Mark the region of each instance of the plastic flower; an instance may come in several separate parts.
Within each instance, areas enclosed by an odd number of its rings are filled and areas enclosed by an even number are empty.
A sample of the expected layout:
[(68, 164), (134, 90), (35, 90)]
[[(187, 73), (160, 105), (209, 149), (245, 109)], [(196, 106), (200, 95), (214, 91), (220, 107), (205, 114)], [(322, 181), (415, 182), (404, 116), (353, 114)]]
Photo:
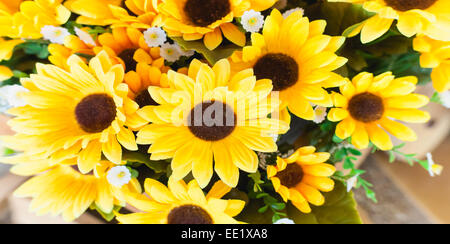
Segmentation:
[(160, 52), (161, 57), (162, 57), (169, 62), (174, 62), (178, 60), (182, 55), (180, 47), (175, 43), (173, 44), (167, 43), (163, 43), (165, 44), (161, 45)]
[(116, 187), (121, 187), (126, 184), (128, 184), (131, 180), (131, 174), (129, 170), (126, 166), (115, 166), (108, 171), (106, 177), (108, 181), (108, 183)]
[(137, 63), (143, 63), (150, 64), (160, 58), (158, 47), (149, 47), (146, 42), (143, 33), (136, 28), (126, 27), (113, 28), (112, 33), (105, 33), (99, 36), (98, 39), (100, 45), (94, 48), (94, 50), (97, 54), (101, 50), (107, 51), (110, 56), (115, 58), (117, 62), (121, 63), (125, 69), (125, 73), (136, 70)]
[(4, 103), (6, 107), (10, 108), (11, 107), (18, 107), (25, 106), (26, 104), (24, 100), (20, 98), (19, 93), (28, 91), (27, 89), (22, 86), (18, 85), (6, 85), (1, 87), (0, 88), (0, 100), (0, 104)]
[(282, 18), (286, 18), (288, 17), (293, 13), (297, 11), (301, 11), (302, 14), (304, 14), (304, 9), (299, 7), (291, 9), (285, 11), (282, 16), (284, 17)]
[[(0, 61), (9, 60), (12, 56), (14, 48), (17, 45), (24, 42), (23, 40), (18, 39), (8, 40), (4, 40), (6, 39), (0, 37)], [(13, 75), (12, 71), (6, 66), (0, 65), (0, 81), (6, 80), (12, 77)]]
[(440, 175), (442, 173), (443, 167), (442, 165), (436, 164), (435, 163), (432, 157), (432, 154), (430, 153), (428, 153), (426, 154), (428, 166), (428, 171), (431, 177), (434, 177), (436, 175)]
[(149, 47), (154, 47), (161, 46), (167, 40), (165, 32), (159, 27), (152, 27), (143, 32), (145, 41)]
[(120, 223), (129, 224), (238, 224), (239, 222), (232, 218), (239, 214), (244, 207), (245, 202), (240, 200), (226, 200), (220, 199), (232, 189), (220, 181), (215, 183), (207, 195), (205, 196), (202, 190), (194, 180), (187, 184), (183, 181), (176, 181), (170, 177), (168, 184), (168, 188), (156, 180), (150, 179), (146, 179), (144, 187), (145, 191), (148, 196), (135, 194), (135, 195), (128, 195), (127, 202), (142, 211), (141, 213), (126, 214), (122, 215), (118, 214), (117, 219)]
[(12, 0), (11, 5), (10, 14), (1, 13), (6, 15), (0, 19), (1, 34), (13, 38), (25, 38), (38, 39), (42, 37), (41, 30), (45, 25), (59, 26), (67, 22), (71, 14), (71, 12), (61, 4), (63, 0), (45, 1), (40, 0), (26, 1), (22, 1), (19, 8), (17, 8), (19, 1)]
[(439, 94), (440, 98), (441, 101), (443, 106), (448, 109), (450, 109), (450, 91), (447, 91)]
[(82, 28), (82, 29), (75, 27), (74, 30), (79, 39), (85, 43), (86, 45), (91, 46), (96, 46), (97, 44), (95, 40), (93, 38), (86, 30), (88, 28)]
[(318, 106), (314, 109), (315, 115), (316, 115), (314, 120), (313, 121), (318, 124), (322, 122), (326, 119), (327, 115), (327, 109), (326, 107)]
[(10, 79), (14, 74), (13, 73), (10, 68), (6, 66), (0, 65), (0, 82), (6, 80)]
[(317, 206), (324, 205), (325, 199), (319, 191), (328, 192), (334, 189), (334, 181), (329, 178), (335, 171), (335, 167), (325, 163), (329, 158), (331, 154), (324, 152), (315, 152), (316, 148), (312, 146), (308, 146), (297, 149), (290, 157), (284, 159), (278, 157), (276, 166), (270, 165), (267, 168), (267, 172), (268, 178), (272, 181), (275, 191), (279, 193), (286, 203), (289, 199), (295, 207), (303, 213), (311, 213), (310, 203)]
[(53, 43), (62, 44), (64, 44), (64, 40), (67, 36), (71, 35), (67, 29), (62, 27), (59, 27), (48, 25), (41, 27), (41, 33), (43, 37), (43, 39), (48, 40)]
[(450, 9), (450, 2), (447, 0), (328, 0), (331, 2), (343, 2), (362, 3), (364, 8), (370, 12), (374, 12), (375, 15), (366, 20), (352, 31), (349, 37), (354, 36), (361, 32), (361, 39), (362, 43), (367, 43), (377, 39), (387, 32), (390, 28), (393, 22), (397, 20), (396, 28), (405, 36), (410, 37), (416, 34), (424, 34), (436, 40), (450, 41), (450, 27), (449, 23)]
[(413, 76), (399, 78), (395, 78), (390, 71), (374, 77), (371, 73), (363, 72), (354, 77), (352, 81), (340, 87), (341, 94), (336, 93), (332, 94), (335, 107), (328, 112), (328, 120), (336, 122), (340, 121), (336, 128), (336, 134), (339, 138), (344, 139), (351, 137), (351, 142), (356, 148), (361, 149), (367, 148), (369, 144), (369, 140), (378, 148), (382, 150), (390, 150), (393, 146), (390, 137), (383, 129), (403, 141), (413, 141), (417, 139), (415, 132), (406, 126), (394, 120), (398, 120), (411, 123), (426, 123), (430, 118), (429, 113), (417, 109), (426, 105), (429, 101), (428, 97), (418, 94), (411, 93), (416, 89), (417, 78)]
[(19, 12), (20, 8), (19, 10), (20, 4), (25, 0), (10, 0), (8, 1), (4, 1), (0, 2), (0, 36), (6, 36), (13, 37), (15, 33), (12, 27), (13, 23), (13, 15), (17, 12)]
[(249, 10), (245, 12), (244, 13), (241, 18), (241, 23), (244, 29), (248, 32), (259, 32), (259, 30), (263, 27), (264, 21), (264, 16), (259, 12), (257, 12), (253, 10)]
[(89, 0), (68, 0), (63, 4), (73, 12), (80, 15), (77, 19), (77, 23), (88, 25), (100, 25), (102, 26), (109, 25), (113, 28), (122, 27), (130, 27), (142, 29), (146, 29), (158, 25), (162, 25), (162, 19), (157, 10), (157, 6), (161, 1), (157, 0), (153, 1), (139, 0), (97, 0), (93, 1)]
[(141, 188), (137, 180), (133, 179), (122, 186), (118, 187), (109, 183), (107, 179), (107, 171), (116, 165), (107, 161), (101, 161), (96, 167), (93, 174), (83, 175), (76, 168), (76, 159), (69, 159), (55, 165), (49, 160), (33, 160), (29, 158), (19, 157), (2, 160), (14, 164), (11, 171), (16, 174), (23, 176), (31, 176), (36, 175), (24, 183), (14, 192), (14, 197), (32, 197), (30, 209), (40, 215), (50, 214), (54, 216), (61, 214), (65, 221), (70, 222), (82, 215), (88, 208), (94, 205), (105, 213), (112, 213), (114, 206), (125, 206), (125, 194), (136, 194), (141, 192)]
[(166, 0), (157, 7), (165, 19), (163, 27), (170, 37), (182, 37), (185, 41), (199, 40), (203, 38), (203, 43), (208, 49), (213, 50), (221, 44), (223, 39), (222, 34), (225, 38), (239, 46), (244, 46), (246, 41), (245, 34), (239, 30), (237, 26), (232, 23), (235, 17), (241, 17), (245, 11), (252, 9), (256, 11), (262, 11), (267, 9), (275, 3), (275, 0), (244, 0), (240, 1), (228, 0)]
[(256, 79), (271, 79), (273, 84), (273, 90), (278, 92), (285, 109), (286, 105), (293, 114), (304, 119), (312, 120), (316, 117), (311, 103), (329, 108), (332, 104), (331, 97), (324, 88), (335, 87), (343, 84), (345, 79), (332, 72), (346, 63), (347, 59), (334, 54), (344, 42), (345, 38), (340, 36), (333, 37), (322, 34), (327, 23), (323, 20), (309, 21), (307, 17), (302, 17), (302, 11), (293, 12), (287, 19), (283, 18), (278, 10), (274, 9), (265, 21), (262, 34), (251, 33), (252, 45), (244, 47), (242, 51), (236, 51), (231, 58), (232, 71), (236, 72), (249, 68), (253, 68)]
[(213, 174), (213, 157), (215, 162), (214, 170), (225, 184), (233, 187), (237, 185), (239, 177), (239, 169), (249, 172), (256, 172), (258, 165), (258, 157), (254, 151), (267, 152), (275, 152), (278, 148), (270, 135), (285, 133), (288, 128), (288, 124), (274, 118), (267, 118), (267, 115), (278, 109), (279, 101), (276, 97), (269, 97), (272, 86), (269, 80), (257, 80), (251, 69), (244, 70), (231, 77), (229, 62), (224, 59), (217, 62), (211, 69), (208, 65), (196, 60), (192, 62), (186, 75), (172, 71), (168, 71), (168, 78), (171, 89), (149, 87), (150, 95), (160, 106), (146, 106), (137, 113), (152, 123), (141, 129), (137, 135), (138, 144), (151, 144), (149, 151), (152, 160), (173, 158), (171, 165), (173, 171), (172, 176), (177, 180), (183, 179), (191, 170), (201, 187), (205, 187), (209, 182)]
[(3, 137), (2, 141), (11, 148), (17, 151), (24, 151), (30, 157), (58, 161), (75, 156), (78, 158), (78, 165), (81, 173), (89, 173), (101, 159), (102, 153), (108, 160), (120, 165), (122, 161), (122, 146), (129, 150), (138, 150), (134, 134), (126, 127), (127, 121), (127, 115), (135, 113), (138, 108), (137, 104), (128, 97), (128, 87), (123, 81), (124, 73), (121, 65), (112, 65), (111, 61), (106, 52), (102, 52), (92, 59), (88, 66), (77, 55), (72, 55), (67, 61), (70, 68), (70, 73), (54, 65), (37, 64), (37, 74), (31, 74), (29, 78), (23, 78), (20, 83), (31, 92), (22, 93), (21, 97), (27, 102), (27, 106), (12, 109), (7, 112), (16, 116), (8, 123), (13, 130), (17, 132), (14, 136)]
[(413, 46), (415, 50), (421, 53), (420, 60), (420, 65), (425, 68), (433, 68), (431, 75), (433, 86), (438, 92), (444, 92), (450, 90), (450, 54), (448, 51), (450, 48), (450, 41), (445, 42), (441, 41), (434, 40), (428, 37), (422, 35), (415, 38), (413, 42)]

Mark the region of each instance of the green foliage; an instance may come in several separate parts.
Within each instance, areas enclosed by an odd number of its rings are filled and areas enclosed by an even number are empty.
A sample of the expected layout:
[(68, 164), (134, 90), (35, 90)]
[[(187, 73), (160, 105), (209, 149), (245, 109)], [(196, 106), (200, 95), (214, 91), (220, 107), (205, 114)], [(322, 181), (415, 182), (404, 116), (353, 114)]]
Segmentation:
[(430, 99), (430, 102), (433, 102), (438, 104), (442, 104), (441, 98), (438, 92), (434, 92), (434, 93)]
[(165, 172), (167, 167), (167, 162), (165, 161), (156, 161), (150, 160), (150, 156), (149, 155), (138, 152), (133, 152), (125, 150), (123, 152), (123, 160), (129, 163), (140, 163), (145, 165), (156, 173)]
[(259, 171), (257, 171), (257, 172), (249, 174), (248, 173), (248, 177), (252, 179), (254, 183), (253, 190), (255, 192), (260, 192), (262, 191), (261, 184), (265, 183), (263, 182), (265, 181), (261, 180), (261, 175)]
[(101, 210), (96, 204), (92, 204), (90, 207), (91, 210), (95, 210), (96, 211), (108, 222), (112, 221), (115, 217), (115, 212), (119, 212), (122, 207), (123, 206), (114, 206), (113, 210), (109, 213), (106, 213)]
[(9, 156), (12, 155), (16, 153), (14, 150), (8, 148), (4, 148), (3, 150), (3, 154), (1, 155), (5, 156)]
[(194, 50), (199, 53), (203, 55), (206, 60), (211, 64), (215, 64), (218, 60), (231, 56), (234, 51), (238, 50), (242, 48), (232, 43), (226, 44), (222, 44), (218, 47), (212, 51), (205, 47), (203, 43), (203, 40), (193, 41), (186, 41), (182, 39), (184, 38), (170, 38), (173, 40), (181, 47), (186, 50)]
[(392, 163), (396, 161), (397, 154), (398, 155), (400, 155), (410, 166), (414, 166), (415, 163), (417, 163), (423, 167), (424, 169), (428, 171), (429, 169), (429, 165), (427, 160), (421, 160), (416, 157), (418, 155), (414, 154), (407, 154), (400, 151), (398, 150), (402, 148), (407, 144), (405, 143), (403, 143), (399, 145), (393, 147), (392, 150), (388, 151), (389, 157), (389, 162)]
[(24, 43), (20, 44), (16, 47), (21, 48), (24, 50), (25, 54), (37, 56), (40, 59), (47, 59), (49, 55), (48, 48), (49, 42), (42, 40), (29, 40)]

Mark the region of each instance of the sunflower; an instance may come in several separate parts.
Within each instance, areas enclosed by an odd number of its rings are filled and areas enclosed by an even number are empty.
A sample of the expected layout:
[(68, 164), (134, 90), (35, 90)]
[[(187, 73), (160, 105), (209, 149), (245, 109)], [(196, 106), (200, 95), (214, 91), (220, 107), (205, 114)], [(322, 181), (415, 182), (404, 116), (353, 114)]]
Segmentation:
[(447, 0), (328, 0), (331, 2), (343, 2), (362, 3), (364, 8), (368, 11), (376, 14), (366, 20), (352, 31), (349, 37), (351, 37), (361, 33), (361, 39), (362, 43), (368, 43), (380, 37), (388, 31), (395, 19), (397, 22), (397, 29), (404, 35), (411, 38), (413, 35), (422, 33), (434, 39), (445, 41), (450, 41), (450, 2)]
[(336, 171), (335, 167), (329, 164), (325, 163), (329, 158), (331, 154), (324, 152), (315, 152), (316, 148), (312, 146), (308, 146), (297, 149), (290, 157), (284, 159), (278, 157), (276, 166), (270, 165), (267, 168), (267, 172), (268, 178), (272, 181), (275, 191), (279, 193), (286, 203), (289, 199), (294, 206), (304, 213), (311, 213), (310, 203), (317, 206), (323, 205), (325, 200), (320, 191), (327, 192), (332, 191), (334, 187), (334, 181), (329, 178)]
[(209, 182), (213, 174), (213, 156), (215, 163), (215, 171), (224, 182), (230, 186), (236, 187), (239, 176), (239, 169), (249, 172), (256, 172), (258, 165), (258, 159), (256, 153), (252, 150), (264, 152), (275, 152), (277, 147), (271, 135), (285, 133), (288, 129), (288, 125), (282, 121), (266, 116), (278, 108), (279, 100), (275, 97), (269, 97), (272, 87), (270, 80), (256, 80), (251, 69), (243, 70), (230, 78), (230, 66), (228, 60), (224, 59), (216, 63), (213, 68), (197, 60), (192, 62), (186, 75), (172, 71), (167, 72), (170, 88), (149, 87), (149, 94), (160, 106), (147, 106), (137, 112), (151, 123), (140, 130), (137, 135), (137, 143), (142, 144), (152, 144), (148, 151), (151, 155), (152, 160), (173, 158), (171, 166), (173, 171), (172, 177), (179, 181), (191, 171), (201, 187), (205, 187)]
[(141, 192), (141, 187), (136, 179), (132, 179), (120, 187), (112, 185), (107, 178), (108, 174), (116, 165), (108, 161), (102, 161), (94, 168), (94, 174), (81, 174), (76, 167), (77, 162), (75, 158), (65, 160), (55, 165), (51, 160), (44, 159), (42, 160), (35, 160), (22, 156), (15, 157), (1, 160), (8, 163), (14, 164), (11, 171), (16, 174), (24, 176), (31, 176), (37, 174), (22, 185), (13, 193), (17, 197), (31, 197), (32, 199), (30, 207), (31, 211), (35, 212), (39, 215), (50, 214), (55, 216), (61, 214), (65, 221), (70, 222), (79, 217), (91, 206), (95, 206), (105, 213), (112, 213), (114, 206), (125, 206), (125, 194), (136, 194)]
[(3, 36), (7, 36), (13, 38), (25, 38), (38, 39), (42, 37), (41, 28), (47, 25), (54, 26), (59, 26), (67, 22), (71, 14), (71, 12), (61, 4), (62, 0), (55, 0), (51, 1), (47, 0), (19, 1), (15, 1), (13, 0), (9, 6), (8, 11), (4, 11), (5, 6), (0, 5), (0, 34)]
[(177, 182), (172, 178), (169, 179), (168, 188), (158, 181), (147, 178), (144, 185), (147, 196), (138, 194), (131, 195), (127, 195), (127, 202), (144, 212), (123, 215), (119, 214), (116, 216), (118, 221), (125, 224), (238, 224), (239, 222), (232, 218), (239, 214), (245, 206), (245, 202), (240, 200), (228, 200), (220, 199), (232, 189), (220, 181), (216, 182), (206, 196), (195, 180), (190, 181), (187, 185), (183, 180)]
[[(12, 57), (14, 48), (14, 47), (19, 44), (24, 42), (23, 41), (19, 39), (9, 40), (4, 40), (6, 39), (0, 37), (0, 61), (8, 60)], [(13, 76), (13, 74), (11, 70), (7, 66), (1, 65), (0, 66), (0, 81), (6, 80)]]
[(240, 46), (244, 46), (246, 42), (245, 34), (232, 22), (235, 17), (241, 17), (245, 11), (252, 9), (256, 11), (262, 11), (267, 9), (275, 3), (275, 0), (209, 0), (205, 1), (201, 0), (164, 0), (159, 6), (159, 10), (164, 17), (164, 23), (163, 27), (170, 37), (181, 37), (187, 41), (198, 40), (203, 38), (203, 42), (208, 49), (212, 50), (219, 46), (223, 40), (222, 33), (230, 41)]
[(111, 25), (112, 28), (121, 27), (148, 28), (153, 26), (162, 25), (162, 17), (158, 14), (157, 5), (161, 2), (158, 0), (151, 1), (143, 0), (97, 0), (93, 1), (89, 0), (69, 0), (65, 2), (65, 6), (71, 10), (71, 11), (80, 15), (77, 19), (77, 23), (88, 25)]
[(326, 107), (332, 106), (331, 97), (324, 88), (339, 86), (345, 82), (344, 78), (332, 72), (346, 63), (347, 59), (334, 54), (344, 42), (345, 38), (340, 36), (333, 37), (322, 34), (325, 28), (326, 22), (322, 20), (318, 20), (310, 22), (307, 17), (302, 17), (302, 11), (296, 11), (284, 19), (278, 10), (274, 9), (265, 21), (262, 34), (256, 33), (251, 34), (252, 45), (244, 47), (242, 51), (236, 51), (231, 58), (232, 70), (237, 71), (252, 67), (257, 79), (271, 79), (273, 83), (273, 90), (278, 92), (284, 108), (286, 105), (293, 114), (304, 119), (312, 120), (316, 117), (311, 103)]
[(82, 173), (89, 173), (101, 159), (102, 153), (109, 160), (120, 165), (122, 161), (122, 146), (129, 150), (138, 150), (134, 135), (130, 129), (126, 128), (128, 114), (134, 114), (139, 106), (128, 97), (128, 87), (123, 81), (124, 73), (121, 65), (112, 65), (111, 61), (106, 52), (101, 52), (86, 65), (82, 59), (75, 55), (70, 56), (68, 60), (69, 72), (53, 65), (36, 64), (37, 73), (21, 80), (22, 85), (30, 91), (21, 94), (23, 99), (27, 102), (27, 106), (10, 109), (9, 113), (18, 116), (8, 122), (12, 129), (17, 132), (16, 135), (3, 137), (2, 141), (11, 148), (17, 151), (23, 151), (35, 158), (43, 159), (49, 157), (53, 160), (58, 161), (77, 155), (79, 168)]
[(138, 63), (154, 64), (154, 65), (167, 71), (168, 67), (163, 67), (164, 63), (164, 59), (160, 55), (160, 47), (149, 47), (146, 42), (143, 33), (136, 28), (128, 27), (121, 27), (119, 28), (114, 28), (111, 33), (104, 33), (97, 38), (100, 45), (93, 48), (94, 52), (98, 53), (102, 50), (104, 50), (119, 63), (123, 65), (127, 74), (130, 71), (135, 71)]
[(445, 42), (432, 39), (424, 35), (420, 35), (415, 38), (413, 42), (413, 46), (415, 50), (421, 53), (420, 61), (420, 65), (425, 68), (433, 68), (431, 75), (432, 80), (434, 88), (439, 92), (444, 92), (450, 90), (450, 53), (447, 51), (450, 50), (450, 41)]
[(328, 112), (328, 120), (336, 122), (340, 121), (336, 128), (336, 134), (339, 138), (344, 139), (351, 137), (351, 142), (356, 148), (361, 149), (367, 148), (369, 144), (369, 140), (378, 148), (382, 150), (390, 150), (393, 146), (390, 137), (383, 129), (403, 141), (413, 141), (417, 139), (415, 132), (406, 126), (394, 120), (398, 120), (411, 123), (426, 123), (430, 118), (429, 113), (417, 109), (424, 106), (430, 101), (426, 96), (412, 93), (416, 88), (417, 78), (413, 76), (399, 78), (395, 78), (390, 71), (374, 77), (371, 73), (363, 72), (354, 77), (352, 81), (340, 87), (341, 94), (336, 93), (332, 94), (335, 107)]

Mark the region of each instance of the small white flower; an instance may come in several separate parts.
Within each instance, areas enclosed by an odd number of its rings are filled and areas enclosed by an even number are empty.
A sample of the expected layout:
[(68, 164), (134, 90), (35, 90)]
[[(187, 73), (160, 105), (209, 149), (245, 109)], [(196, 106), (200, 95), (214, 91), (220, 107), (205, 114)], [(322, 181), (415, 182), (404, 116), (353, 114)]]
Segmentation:
[(149, 28), (145, 31), (143, 33), (145, 41), (149, 47), (157, 47), (163, 45), (165, 41), (166, 43), (167, 38), (166, 34), (162, 28), (158, 27), (153, 27)]
[(264, 21), (264, 16), (259, 12), (253, 11), (255, 10), (248, 10), (250, 11), (245, 11), (241, 18), (241, 23), (244, 29), (249, 32), (257, 32), (263, 27)]
[(288, 218), (283, 218), (278, 220), (273, 224), (294, 224), (296, 223), (292, 220)]
[(20, 99), (19, 93), (28, 91), (27, 89), (22, 86), (18, 85), (9, 85), (1, 87), (0, 88), (0, 112), (4, 112), (10, 108), (17, 107), (21, 107), (26, 105), (26, 103), (21, 97)]
[(42, 33), (44, 39), (47, 40), (48, 40), (53, 43), (62, 44), (64, 44), (64, 41), (65, 37), (70, 36), (70, 32), (66, 29), (62, 27), (59, 27), (48, 25), (41, 27), (41, 35)]
[(83, 30), (76, 27), (74, 29), (76, 34), (80, 39), (82, 41), (86, 44), (90, 46), (96, 46), (96, 43), (92, 36), (87, 32)]
[(428, 171), (431, 177), (434, 177), (436, 175), (440, 175), (442, 171), (443, 167), (443, 166), (434, 163), (434, 162), (432, 158), (432, 154), (431, 153), (427, 153), (426, 155), (428, 163)]
[(127, 167), (123, 166), (117, 166), (110, 169), (107, 174), (107, 179), (110, 184), (116, 187), (121, 187), (126, 184), (128, 184), (131, 180), (131, 174)]
[(440, 99), (441, 101), (443, 106), (449, 109), (450, 109), (450, 91), (445, 91), (445, 92), (438, 94), (440, 95)]
[(324, 121), (327, 115), (327, 107), (317, 106), (314, 111), (315, 111), (315, 119), (313, 121), (318, 124)]
[(275, 8), (279, 10), (281, 10), (285, 8), (286, 8), (287, 4), (288, 1), (286, 0), (278, 0), (273, 6), (273, 8)]
[(286, 11), (282, 14), (283, 18), (285, 18), (285, 19), (293, 13), (297, 11), (301, 11), (303, 16), (304, 12), (304, 9), (302, 8), (296, 7), (298, 8), (294, 8)]
[(346, 181), (347, 188), (347, 192), (350, 192), (356, 185), (359, 174), (356, 175), (350, 178)]
[(160, 56), (162, 57), (169, 62), (174, 62), (178, 60), (181, 56), (181, 48), (176, 44), (165, 43), (161, 45), (160, 52)]
[(195, 54), (195, 51), (193, 50), (185, 50), (181, 48), (180, 47), (180, 52), (181, 56), (189, 57)]

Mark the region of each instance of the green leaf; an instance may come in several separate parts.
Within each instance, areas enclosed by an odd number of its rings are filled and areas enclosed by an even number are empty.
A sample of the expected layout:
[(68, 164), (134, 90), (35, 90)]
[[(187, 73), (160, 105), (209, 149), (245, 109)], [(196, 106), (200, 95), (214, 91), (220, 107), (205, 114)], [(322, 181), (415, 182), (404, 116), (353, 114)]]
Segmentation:
[(133, 152), (124, 150), (123, 153), (123, 160), (129, 163), (140, 163), (144, 164), (148, 167), (156, 172), (156, 173), (165, 172), (167, 167), (167, 162), (165, 161), (154, 161), (150, 160), (150, 156), (149, 155), (138, 152)]
[(348, 148), (348, 151), (352, 154), (356, 156), (361, 156), (362, 154), (359, 150), (352, 148)]
[(264, 206), (259, 209), (258, 210), (259, 213), (265, 213), (267, 211), (269, 206), (267, 205)]
[(115, 213), (113, 212), (117, 212), (123, 207), (119, 206), (114, 206), (113, 211), (109, 213), (106, 213), (101, 210), (96, 204), (93, 204), (90, 208), (97, 211), (104, 219), (108, 222), (112, 221), (115, 217)]
[(284, 209), (286, 205), (283, 203), (274, 203), (270, 205), (272, 209), (279, 210), (279, 211)]
[(13, 150), (8, 148), (4, 148), (3, 154), (4, 156), (8, 156), (13, 154), (16, 152)]
[(219, 60), (225, 58), (227, 58), (232, 55), (233, 52), (242, 48), (242, 47), (236, 45), (231, 43), (229, 44), (221, 45), (215, 49), (214, 50), (210, 50), (204, 46), (203, 42), (202, 40), (194, 41), (186, 41), (181, 38), (177, 37), (173, 38), (170, 38), (173, 40), (181, 47), (186, 50), (194, 50), (199, 53), (200, 53), (207, 59), (209, 63), (213, 65), (214, 64)]

